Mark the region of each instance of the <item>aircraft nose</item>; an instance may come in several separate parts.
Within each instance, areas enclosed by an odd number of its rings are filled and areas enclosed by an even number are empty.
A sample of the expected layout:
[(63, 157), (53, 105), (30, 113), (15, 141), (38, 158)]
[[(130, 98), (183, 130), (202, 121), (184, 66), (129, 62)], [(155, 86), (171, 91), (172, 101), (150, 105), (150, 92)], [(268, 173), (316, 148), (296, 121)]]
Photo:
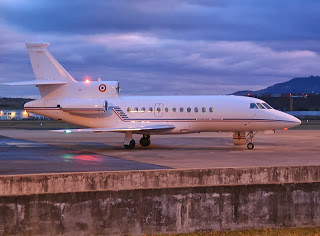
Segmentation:
[(284, 123), (282, 123), (283, 127), (283, 128), (287, 129), (288, 128), (292, 128), (297, 126), (301, 124), (301, 121), (297, 118), (296, 117), (284, 112), (278, 111), (277, 112), (278, 115), (276, 117)]
[(296, 123), (298, 125), (302, 124), (301, 123), (301, 120), (293, 116), (291, 118), (291, 122)]
[(287, 115), (286, 119), (289, 124), (290, 127), (294, 127), (299, 125), (301, 124), (301, 120), (291, 115), (287, 114)]

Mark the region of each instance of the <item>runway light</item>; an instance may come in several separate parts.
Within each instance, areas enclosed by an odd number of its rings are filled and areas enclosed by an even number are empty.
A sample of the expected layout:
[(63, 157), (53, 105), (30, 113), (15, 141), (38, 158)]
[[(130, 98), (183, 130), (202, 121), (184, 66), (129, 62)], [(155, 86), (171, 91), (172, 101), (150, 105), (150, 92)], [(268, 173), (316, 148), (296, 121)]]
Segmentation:
[(90, 83), (90, 81), (91, 80), (87, 79), (86, 78), (85, 83)]
[(287, 128), (282, 129), (285, 130), (285, 131), (289, 129)]
[(73, 131), (69, 130), (65, 130), (65, 133), (71, 133)]

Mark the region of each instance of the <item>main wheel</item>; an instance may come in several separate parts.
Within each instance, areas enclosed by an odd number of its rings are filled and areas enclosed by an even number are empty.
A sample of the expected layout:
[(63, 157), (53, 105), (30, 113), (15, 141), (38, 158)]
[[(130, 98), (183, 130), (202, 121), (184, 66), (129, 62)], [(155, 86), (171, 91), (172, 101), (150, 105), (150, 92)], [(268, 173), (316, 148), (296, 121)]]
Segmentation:
[(144, 137), (140, 139), (140, 142), (141, 146), (149, 146), (151, 143), (150, 138), (144, 138)]
[(249, 150), (254, 149), (254, 144), (253, 143), (249, 143), (248, 142), (247, 147)]
[(133, 149), (135, 146), (135, 141), (132, 139), (129, 144), (130, 145), (125, 145), (123, 146), (127, 149)]

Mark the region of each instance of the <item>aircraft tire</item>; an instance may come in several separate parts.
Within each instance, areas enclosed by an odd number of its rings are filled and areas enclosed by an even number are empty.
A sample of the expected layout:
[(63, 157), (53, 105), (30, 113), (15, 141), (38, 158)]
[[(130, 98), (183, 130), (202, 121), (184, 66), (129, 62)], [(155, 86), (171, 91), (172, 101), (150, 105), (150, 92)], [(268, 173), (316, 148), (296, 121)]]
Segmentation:
[(248, 143), (247, 146), (248, 149), (250, 150), (254, 149), (254, 144), (252, 143)]
[(140, 141), (141, 146), (149, 146), (151, 143), (150, 138), (141, 138)]
[(123, 146), (127, 149), (134, 149), (135, 145), (135, 141), (132, 139), (129, 144), (130, 145), (125, 145)]

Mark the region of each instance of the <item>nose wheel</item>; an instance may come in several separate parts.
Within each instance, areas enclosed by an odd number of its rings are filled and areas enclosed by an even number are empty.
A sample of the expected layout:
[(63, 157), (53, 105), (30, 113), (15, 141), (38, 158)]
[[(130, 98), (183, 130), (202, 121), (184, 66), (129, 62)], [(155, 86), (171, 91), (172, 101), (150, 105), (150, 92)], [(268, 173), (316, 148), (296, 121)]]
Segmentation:
[(252, 143), (248, 143), (247, 145), (247, 149), (251, 150), (252, 149), (254, 148), (254, 144)]
[(254, 137), (258, 132), (253, 133), (253, 131), (249, 131), (247, 137), (246, 136), (247, 145), (247, 149), (251, 150), (254, 149), (254, 145), (253, 140), (254, 142)]
[(150, 135), (143, 135), (143, 136), (140, 140), (141, 147), (142, 146), (149, 146), (151, 144)]

